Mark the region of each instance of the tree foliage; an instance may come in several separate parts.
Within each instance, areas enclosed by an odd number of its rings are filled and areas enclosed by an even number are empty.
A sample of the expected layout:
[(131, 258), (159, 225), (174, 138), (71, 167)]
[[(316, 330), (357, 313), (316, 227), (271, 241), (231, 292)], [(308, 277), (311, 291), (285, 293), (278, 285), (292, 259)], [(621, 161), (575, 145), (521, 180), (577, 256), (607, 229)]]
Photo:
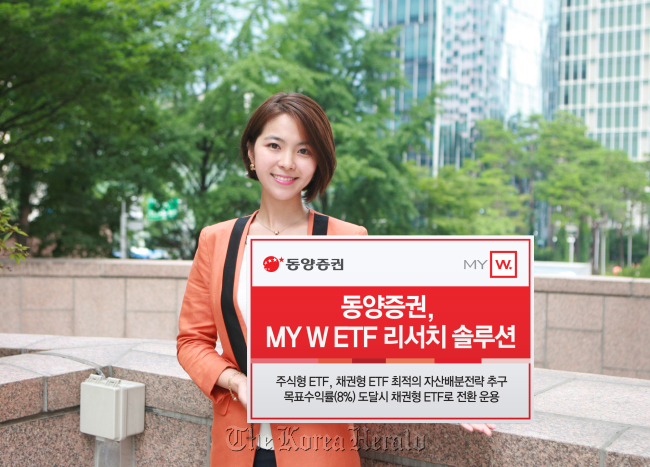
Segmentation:
[(583, 123), (567, 113), (548, 123), (538, 115), (508, 126), (493, 120), (479, 121), (475, 156), (458, 169), (443, 167), (435, 180), (427, 170), (403, 162), (403, 154), (428, 154), (443, 88), (437, 88), (396, 117), (390, 109), (394, 91), (408, 86), (396, 55), (399, 30), (371, 31), (363, 22), (361, 0), (195, 0), (191, 2), (112, 0), (33, 0), (0, 2), (0, 150), (4, 155), (1, 177), (7, 195), (0, 203), (8, 206), (26, 233), (39, 239), (41, 250), (60, 256), (107, 256), (116, 245), (121, 201), (132, 203), (152, 196), (161, 201), (174, 197), (182, 200), (179, 219), (147, 223), (147, 247), (168, 249), (177, 257), (191, 257), (202, 226), (247, 214), (258, 207), (260, 184), (246, 178), (238, 141), (251, 111), (275, 92), (301, 92), (317, 100), (331, 120), (337, 150), (338, 168), (327, 192), (314, 201), (315, 209), (367, 227), (371, 234), (533, 234), (540, 205), (548, 206), (550, 230), (561, 236), (570, 223), (580, 226), (580, 250), (589, 249), (589, 232), (601, 226), (626, 223), (626, 202), (646, 203), (646, 167), (630, 161), (624, 153), (605, 149), (587, 137)]

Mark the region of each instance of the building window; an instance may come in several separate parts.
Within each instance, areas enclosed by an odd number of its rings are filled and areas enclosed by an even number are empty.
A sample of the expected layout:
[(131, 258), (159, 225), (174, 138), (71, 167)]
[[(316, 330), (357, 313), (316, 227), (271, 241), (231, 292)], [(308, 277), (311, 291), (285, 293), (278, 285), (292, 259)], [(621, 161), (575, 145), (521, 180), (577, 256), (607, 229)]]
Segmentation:
[(587, 63), (584, 59), (582, 62), (582, 78), (583, 80), (587, 78)]
[(424, 23), (419, 25), (418, 42), (418, 57), (421, 59), (427, 59), (428, 39), (428, 23)]
[(406, 5), (406, 0), (398, 0), (397, 3), (397, 23), (404, 23), (405, 21), (406, 11), (405, 13)]
[(615, 126), (616, 128), (620, 128), (621, 120), (621, 110), (620, 108), (616, 108), (615, 111)]
[(607, 83), (607, 103), (611, 103), (612, 102), (613, 94), (613, 87), (612, 89), (613, 84), (611, 83)]
[(639, 126), (639, 107), (634, 107), (633, 112), (633, 124), (632, 126), (636, 128)]
[(641, 31), (639, 30), (635, 32), (635, 49), (636, 51), (640, 51), (641, 49)]
[(603, 109), (598, 109), (598, 119), (597, 124), (598, 128), (602, 128), (603, 126)]
[(620, 148), (619, 141), (619, 133), (614, 133), (614, 149), (618, 149)]
[(571, 44), (570, 38), (567, 38), (565, 44), (565, 55), (568, 56), (570, 55), (570, 42)]
[(604, 101), (604, 84), (602, 83), (601, 82), (598, 86), (598, 103), (603, 103)]
[(600, 48), (599, 46), (600, 53), (605, 53), (605, 49), (606, 41), (605, 34), (601, 34), (600, 37)]
[(628, 26), (632, 25), (633, 19), (633, 6), (631, 5), (630, 4), (627, 8), (627, 24)]
[(636, 56), (635, 58), (634, 73), (635, 76), (640, 76), (641, 57), (640, 56)]
[(621, 52), (623, 49), (623, 40), (624, 36), (622, 31), (619, 31), (617, 35), (617, 46), (616, 48), (617, 52)]
[(616, 102), (619, 103), (621, 102), (622, 95), (621, 97), (622, 92), (621, 83), (619, 82), (620, 83), (616, 83)]
[(626, 34), (626, 45), (625, 50), (628, 51), (628, 52), (632, 50), (632, 46), (633, 38), (632, 31), (628, 31)]
[(612, 122), (612, 114), (611, 116), (612, 110), (613, 109), (609, 108), (607, 109), (606, 110), (606, 128), (611, 128)]
[(404, 27), (405, 33), (405, 60), (413, 60), (414, 56), (414, 25), (408, 25)]
[(602, 58), (600, 59), (599, 60), (599, 78), (604, 78), (605, 74), (605, 62), (603, 58)]
[(578, 68), (579, 64), (578, 61), (574, 61), (573, 64), (573, 79), (576, 80), (578, 79)]
[(638, 141), (638, 135), (637, 133), (633, 133), (632, 136), (632, 157), (636, 158), (637, 157)]
[(582, 42), (582, 53), (586, 55), (588, 52), (588, 37), (589, 36), (585, 35), (583, 36), (582, 37), (583, 41)]
[(639, 102), (640, 94), (640, 84), (638, 81), (634, 83), (634, 98), (633, 96), (634, 102)]
[(613, 76), (614, 68), (614, 60), (613, 58), (609, 58), (608, 61), (607, 73), (607, 77), (610, 78)]
[(623, 126), (627, 128), (628, 127), (630, 126), (630, 119), (629, 112), (630, 114), (630, 109), (629, 107), (625, 107), (623, 115)]
[(417, 22), (419, 19), (419, 0), (411, 0), (410, 3), (410, 18), (411, 22)]
[(641, 25), (642, 23), (642, 5), (640, 4), (639, 3), (636, 7), (636, 17), (635, 15), (637, 25)]
[[(581, 85), (581, 104), (586, 104), (586, 85), (582, 84), (584, 85)], [(584, 110), (583, 111), (584, 113)], [(584, 115), (583, 116), (584, 118)]]
[(564, 78), (565, 80), (569, 80), (570, 78), (570, 62), (568, 61), (566, 62), (565, 63), (565, 74)]
[(631, 71), (632, 65), (632, 58), (628, 56), (628, 57), (625, 58), (625, 76), (627, 77), (631, 76), (632, 70)]
[(617, 65), (616, 66), (616, 77), (621, 77), (623, 72), (623, 61), (622, 57), (618, 57), (616, 61)]
[(606, 8), (605, 10), (604, 8), (600, 10), (600, 26), (601, 28), (605, 28), (606, 26)]
[(618, 27), (623, 26), (624, 22), (624, 8), (623, 6), (619, 6), (618, 9)]
[(610, 52), (610, 53), (614, 51), (614, 33), (609, 33), (608, 36), (608, 52)]
[(582, 28), (583, 30), (587, 30), (588, 28), (588, 11), (586, 10), (584, 10), (583, 15)]
[(614, 15), (615, 9), (614, 7), (610, 7), (609, 10), (609, 16), (608, 14), (609, 20), (609, 26), (610, 28), (614, 26)]
[(630, 102), (631, 94), (631, 84), (628, 80), (626, 83), (625, 81), (625, 90), (624, 101), (626, 102)]

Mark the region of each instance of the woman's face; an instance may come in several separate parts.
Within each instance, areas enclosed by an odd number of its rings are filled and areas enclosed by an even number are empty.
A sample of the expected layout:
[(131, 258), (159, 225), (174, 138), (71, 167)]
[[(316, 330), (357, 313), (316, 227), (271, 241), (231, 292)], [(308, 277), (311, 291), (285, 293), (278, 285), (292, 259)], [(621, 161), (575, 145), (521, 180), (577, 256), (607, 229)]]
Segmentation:
[(253, 148), (249, 148), (248, 154), (251, 161), (255, 166), (255, 171), (264, 191), (275, 199), (283, 201), (292, 199), (301, 196), (301, 192), (310, 182), (317, 168), (317, 162), (311, 146), (301, 126), (288, 114), (281, 114), (267, 122), (255, 143)]

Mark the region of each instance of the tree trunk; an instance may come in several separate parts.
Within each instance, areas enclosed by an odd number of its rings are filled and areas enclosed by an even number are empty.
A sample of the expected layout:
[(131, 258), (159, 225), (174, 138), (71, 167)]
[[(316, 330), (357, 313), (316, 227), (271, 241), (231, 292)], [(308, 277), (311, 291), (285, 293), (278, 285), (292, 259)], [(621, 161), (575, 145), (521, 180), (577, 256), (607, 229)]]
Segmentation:
[(623, 228), (622, 227), (619, 231), (620, 238), (619, 247), (619, 264), (622, 268), (623, 267), (625, 266), (624, 259), (625, 255), (624, 246), (624, 241), (625, 237)]

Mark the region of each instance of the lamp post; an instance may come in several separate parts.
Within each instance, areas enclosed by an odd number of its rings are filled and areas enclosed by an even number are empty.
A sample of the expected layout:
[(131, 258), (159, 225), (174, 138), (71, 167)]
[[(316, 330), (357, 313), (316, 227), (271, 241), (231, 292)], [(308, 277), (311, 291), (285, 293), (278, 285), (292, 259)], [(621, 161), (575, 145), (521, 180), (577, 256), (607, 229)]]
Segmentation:
[(120, 250), (121, 252), (120, 259), (127, 259), (127, 220), (126, 203), (123, 199), (121, 203), (120, 228)]
[(569, 245), (569, 262), (572, 263), (574, 262), (574, 257), (575, 245), (576, 237), (578, 233), (578, 227), (574, 224), (567, 224), (565, 228), (568, 235), (567, 237), (567, 241)]

